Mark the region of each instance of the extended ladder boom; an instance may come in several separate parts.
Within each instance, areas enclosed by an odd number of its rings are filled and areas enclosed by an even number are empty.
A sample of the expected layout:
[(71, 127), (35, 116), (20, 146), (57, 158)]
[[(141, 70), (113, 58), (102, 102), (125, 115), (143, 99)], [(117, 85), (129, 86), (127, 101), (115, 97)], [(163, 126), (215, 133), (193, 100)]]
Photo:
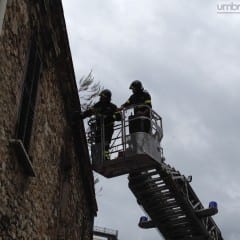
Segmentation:
[(202, 239), (223, 240), (221, 233), (211, 216), (217, 212), (215, 208), (204, 209), (200, 201), (189, 184), (189, 179), (186, 178), (173, 168), (163, 163), (156, 168), (145, 172), (131, 173), (129, 175), (129, 187), (135, 196), (138, 202), (144, 209), (151, 218), (151, 221), (139, 223), (140, 227), (146, 228), (155, 227), (159, 229), (159, 230), (165, 238), (170, 240), (181, 239)]
[[(165, 162), (160, 144), (163, 134), (161, 117), (151, 109), (149, 109), (150, 117), (132, 115), (129, 111), (133, 112), (134, 107), (122, 110), (122, 120), (120, 124), (116, 125), (109, 154), (111, 160), (106, 160), (103, 155), (105, 147), (104, 127), (101, 127), (101, 143), (94, 142), (95, 137), (93, 127), (95, 123), (90, 121), (91, 130), (88, 135), (90, 143), (93, 169), (104, 176), (109, 178), (129, 173), (129, 187), (135, 196), (138, 203), (142, 206), (152, 220), (146, 221), (140, 221), (139, 226), (143, 228), (149, 228), (156, 227), (166, 239), (171, 240), (198, 240), (202, 239), (217, 240), (222, 240), (221, 232), (214, 221), (211, 216), (217, 213), (217, 208), (214, 203), (208, 208), (204, 208), (197, 196), (194, 192), (190, 185), (191, 177), (186, 177)], [(104, 125), (104, 118), (102, 122)]]

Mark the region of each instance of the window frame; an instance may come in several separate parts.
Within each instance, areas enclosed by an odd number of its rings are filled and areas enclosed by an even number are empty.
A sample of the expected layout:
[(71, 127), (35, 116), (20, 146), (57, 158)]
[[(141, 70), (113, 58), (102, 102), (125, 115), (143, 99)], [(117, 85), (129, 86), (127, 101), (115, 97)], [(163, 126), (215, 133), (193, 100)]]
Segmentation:
[(27, 58), (26, 68), (24, 78), (22, 89), (21, 99), (19, 107), (18, 120), (16, 131), (16, 135), (17, 139), (21, 139), (28, 153), (32, 132), (32, 130), (35, 112), (38, 84), (40, 78), (42, 66), (42, 62), (37, 47), (36, 39), (32, 39), (31, 42)]
[(21, 96), (21, 100), (19, 106), (16, 128), (15, 135), (15, 139), (11, 139), (10, 141), (14, 146), (18, 157), (27, 174), (31, 176), (36, 176), (33, 168), (32, 161), (28, 153), (30, 145), (33, 127), (38, 89), (38, 84), (40, 80), (41, 76), (42, 68), (42, 61), (38, 49), (38, 48), (35, 36), (30, 40), (30, 45), (26, 59), (25, 70), (22, 87)]

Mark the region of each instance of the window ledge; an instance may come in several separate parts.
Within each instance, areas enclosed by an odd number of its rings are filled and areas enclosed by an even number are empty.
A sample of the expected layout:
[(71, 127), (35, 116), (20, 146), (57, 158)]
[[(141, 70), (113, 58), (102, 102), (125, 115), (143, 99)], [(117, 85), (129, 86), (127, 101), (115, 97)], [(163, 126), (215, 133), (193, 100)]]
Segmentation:
[(24, 168), (25, 171), (27, 175), (32, 176), (30, 177), (35, 177), (36, 175), (34, 171), (32, 163), (28, 154), (23, 144), (22, 140), (18, 139), (10, 139), (10, 143), (14, 148), (18, 158), (20, 162)]

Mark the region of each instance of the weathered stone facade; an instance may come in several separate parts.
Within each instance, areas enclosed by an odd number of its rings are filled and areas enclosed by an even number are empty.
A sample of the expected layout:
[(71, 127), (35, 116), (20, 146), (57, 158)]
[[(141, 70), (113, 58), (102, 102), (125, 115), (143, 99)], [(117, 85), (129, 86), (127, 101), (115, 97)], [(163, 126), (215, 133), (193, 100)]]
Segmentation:
[[(15, 239), (68, 239), (88, 240), (92, 239), (93, 220), (97, 210), (92, 173), (87, 148), (83, 124), (79, 116), (74, 116), (74, 112), (80, 109), (80, 105), (75, 81), (73, 67), (62, 9), (61, 0), (41, 0), (37, 1), (25, 0), (8, 0), (0, 40), (0, 104), (1, 108), (0, 121), (0, 229), (0, 240)], [(18, 120), (29, 47), (33, 35), (36, 40), (37, 46), (42, 62), (42, 67), (38, 85), (34, 117), (29, 148), (27, 152), (30, 157), (35, 177), (30, 177), (10, 140), (16, 139), (16, 127)]]

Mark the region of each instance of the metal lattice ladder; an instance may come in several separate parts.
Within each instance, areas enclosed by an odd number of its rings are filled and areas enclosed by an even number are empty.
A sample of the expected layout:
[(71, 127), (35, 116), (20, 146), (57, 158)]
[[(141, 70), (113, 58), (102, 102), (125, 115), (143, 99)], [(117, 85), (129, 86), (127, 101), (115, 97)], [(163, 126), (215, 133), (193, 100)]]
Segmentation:
[(202, 239), (223, 240), (221, 233), (211, 216), (217, 212), (216, 209), (205, 209), (189, 184), (190, 179), (185, 177), (173, 168), (163, 162), (157, 168), (144, 172), (129, 174), (129, 187), (135, 196), (138, 202), (145, 210), (151, 219), (150, 221), (140, 222), (139, 227), (148, 228), (156, 227), (166, 239), (172, 240), (183, 239), (191, 239), (198, 240)]

